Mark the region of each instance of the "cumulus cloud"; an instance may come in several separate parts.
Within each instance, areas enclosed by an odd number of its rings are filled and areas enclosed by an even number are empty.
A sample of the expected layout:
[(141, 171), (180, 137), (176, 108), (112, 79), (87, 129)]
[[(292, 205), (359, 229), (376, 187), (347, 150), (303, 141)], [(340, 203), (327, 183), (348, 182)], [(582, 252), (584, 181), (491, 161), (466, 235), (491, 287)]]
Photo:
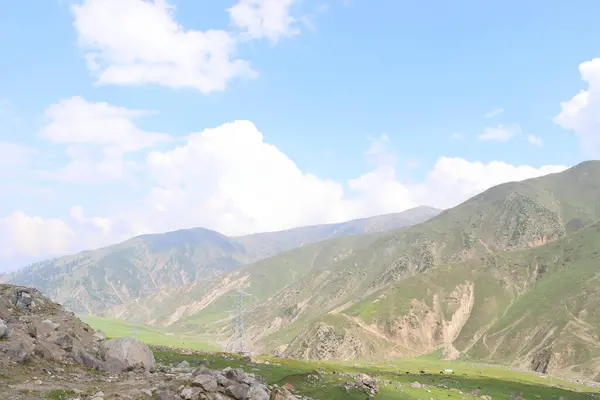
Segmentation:
[(20, 211), (18, 211), (0, 219), (0, 238), (3, 242), (0, 246), (0, 254), (3, 258), (8, 259), (21, 256), (30, 257), (46, 256), (58, 253), (68, 252), (72, 247), (72, 243), (75, 233), (67, 223), (60, 219), (49, 218), (45, 219), (38, 216), (30, 216)]
[(477, 137), (481, 140), (490, 141), (505, 142), (509, 140), (521, 132), (521, 128), (517, 125), (506, 125), (500, 124), (493, 127), (488, 127)]
[(134, 124), (135, 119), (147, 114), (146, 111), (128, 109), (101, 102), (95, 103), (87, 101), (79, 96), (60, 101), (48, 107), (45, 112), (45, 124), (40, 132), (40, 136), (54, 143), (66, 145), (66, 154), (70, 160), (68, 164), (56, 171), (47, 172), (44, 176), (72, 182), (84, 182), (117, 179), (124, 177), (127, 171), (135, 168), (135, 164), (123, 158), (127, 154), (154, 147), (158, 144), (170, 141), (172, 137), (162, 133), (143, 131)]
[(364, 157), (371, 167), (369, 172), (345, 182), (336, 182), (305, 173), (286, 155), (266, 141), (256, 126), (248, 121), (236, 121), (191, 135), (186, 144), (167, 151), (150, 153), (147, 160), (147, 169), (156, 184), (144, 200), (143, 205), (127, 212), (138, 228), (147, 231), (159, 231), (194, 226), (203, 226), (231, 235), (282, 229), (302, 225), (335, 222), (379, 214), (400, 211), (423, 204), (441, 207), (451, 207), (492, 186), (503, 182), (525, 179), (563, 170), (565, 166), (544, 166), (540, 168), (512, 165), (500, 162), (485, 163), (468, 161), (460, 158), (441, 157), (422, 183), (407, 183), (397, 176), (395, 156), (388, 151), (389, 136), (384, 135), (373, 140)]
[(533, 145), (536, 146), (540, 147), (543, 146), (543, 142), (544, 143), (542, 138), (533, 134), (528, 134), (527, 137), (528, 142)]
[(566, 129), (573, 131), (579, 139), (585, 153), (589, 156), (596, 157), (600, 157), (600, 58), (596, 58), (592, 60), (582, 63), (579, 67), (581, 78), (588, 83), (588, 89), (581, 91), (571, 99), (561, 103), (561, 110), (559, 114), (555, 116), (554, 122)]
[(72, 7), (79, 45), (87, 51), (86, 56), (90, 68), (97, 77), (98, 83), (126, 85), (133, 84), (159, 84), (173, 88), (190, 87), (195, 88), (204, 93), (223, 90), (231, 79), (238, 77), (251, 77), (255, 76), (247, 61), (235, 58), (237, 40), (230, 33), (223, 30), (211, 30), (201, 31), (183, 28), (174, 18), (174, 7), (166, 0), (88, 0)]
[(283, 229), (304, 225), (335, 222), (379, 214), (397, 212), (419, 205), (430, 205), (444, 208), (454, 206), (468, 198), (496, 184), (529, 178), (563, 170), (565, 166), (516, 166), (501, 162), (473, 162), (460, 158), (440, 157), (423, 181), (415, 183), (403, 181), (396, 172), (397, 158), (388, 150), (389, 136), (383, 135), (372, 140), (364, 155), (371, 171), (344, 182), (337, 182), (304, 172), (284, 153), (266, 140), (258, 128), (251, 121), (235, 121), (191, 134), (183, 144), (171, 143), (169, 150), (149, 152), (142, 167), (150, 183), (141, 199), (120, 199), (117, 211), (104, 216), (87, 216), (81, 206), (74, 206), (65, 220), (30, 216), (20, 211), (0, 220), (0, 237), (5, 258), (57, 255), (107, 244), (137, 234), (201, 226), (231, 235)]
[(254, 78), (258, 76), (248, 61), (236, 57), (238, 46), (244, 40), (265, 38), (275, 43), (282, 37), (297, 34), (296, 19), (289, 12), (295, 0), (240, 0), (227, 10), (232, 24), (246, 35), (221, 29), (196, 30), (184, 28), (175, 18), (175, 7), (167, 0), (85, 0), (81, 3), (73, 5), (72, 9), (79, 46), (84, 50), (88, 66), (99, 84), (132, 85), (145, 84), (156, 84), (174, 88), (192, 87), (205, 94), (225, 89), (229, 81), (236, 78)]
[(281, 37), (298, 34), (300, 31), (295, 25), (297, 21), (290, 13), (290, 9), (297, 0), (239, 0), (235, 5), (227, 10), (230, 16), (233, 25), (247, 32), (250, 38), (255, 39), (259, 39), (266, 38), (273, 42), (277, 42)]

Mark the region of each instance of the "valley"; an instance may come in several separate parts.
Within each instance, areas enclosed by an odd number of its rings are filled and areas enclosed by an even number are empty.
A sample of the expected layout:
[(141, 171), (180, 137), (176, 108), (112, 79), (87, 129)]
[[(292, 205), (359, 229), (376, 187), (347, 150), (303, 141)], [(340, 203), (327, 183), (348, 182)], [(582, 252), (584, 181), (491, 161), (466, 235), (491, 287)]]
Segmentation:
[(9, 277), (11, 282), (38, 287), (46, 294), (93, 323), (96, 314), (98, 327), (108, 321), (142, 327), (149, 343), (163, 346), (171, 340), (161, 332), (170, 332), (180, 338), (176, 346), (194, 337), (189, 347), (223, 349), (231, 347), (237, 297), (242, 290), (245, 326), (245, 344), (253, 353), (304, 360), (361, 360), (390, 363), (436, 353), (440, 359), (499, 364), (539, 373), (600, 381), (600, 294), (598, 290), (600, 246), (600, 161), (588, 161), (557, 174), (496, 186), (451, 209), (440, 212), (427, 208), (330, 226), (310, 227), (233, 239), (198, 229), (136, 238), (122, 244), (31, 266)]

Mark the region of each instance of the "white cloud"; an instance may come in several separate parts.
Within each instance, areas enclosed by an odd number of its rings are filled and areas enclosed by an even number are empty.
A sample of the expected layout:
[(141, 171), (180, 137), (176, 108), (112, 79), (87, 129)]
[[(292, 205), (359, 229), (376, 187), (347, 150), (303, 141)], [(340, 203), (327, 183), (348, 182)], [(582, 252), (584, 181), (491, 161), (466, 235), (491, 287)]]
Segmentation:
[(134, 123), (135, 119), (148, 113), (140, 110), (132, 110), (103, 103), (91, 103), (80, 97), (73, 97), (61, 101), (48, 107), (45, 112), (46, 123), (40, 132), (40, 136), (55, 143), (67, 145), (66, 152), (71, 161), (60, 170), (46, 173), (45, 176), (68, 181), (78, 181), (83, 182), (122, 178), (128, 170), (135, 169), (135, 163), (123, 159), (124, 155), (146, 149), (171, 140), (171, 136), (162, 133), (142, 131)]
[(492, 118), (496, 116), (498, 116), (504, 112), (504, 109), (500, 108), (495, 108), (485, 113), (484, 116), (487, 118)]
[(64, 220), (56, 219), (45, 219), (38, 216), (29, 216), (19, 210), (3, 218), (0, 218), (0, 238), (3, 242), (0, 246), (0, 254), (3, 258), (8, 259), (15, 257), (33, 257), (46, 256), (68, 252), (72, 247), (75, 233)]
[(531, 144), (539, 147), (543, 146), (544, 143), (542, 138), (533, 134), (528, 134), (527, 138), (529, 143)]
[(0, 166), (10, 166), (23, 165), (28, 163), (34, 156), (38, 154), (37, 150), (20, 144), (8, 142), (4, 142), (0, 141)]
[(466, 160), (461, 158), (440, 157), (425, 180), (425, 181), (415, 186), (421, 204), (428, 204), (443, 208), (452, 207), (477, 194), (491, 187), (502, 183), (527, 179), (563, 171), (568, 166), (558, 165), (544, 165), (540, 167), (534, 167), (526, 165), (514, 165), (499, 161), (494, 161), (486, 163)]
[(582, 63), (579, 67), (582, 79), (588, 83), (588, 89), (581, 91), (570, 100), (561, 103), (561, 112), (554, 118), (554, 122), (566, 129), (574, 131), (574, 132), (580, 140), (584, 151), (588, 155), (594, 157), (600, 157), (600, 58), (596, 58), (592, 60)]
[(290, 9), (297, 0), (239, 0), (235, 5), (227, 10), (230, 16), (233, 25), (247, 32), (250, 38), (255, 39), (259, 39), (266, 38), (272, 42), (277, 42), (281, 37), (298, 34), (300, 31), (295, 25), (297, 21), (290, 13)]
[(174, 7), (166, 0), (85, 0), (83, 3), (72, 7), (79, 45), (87, 51), (88, 66), (97, 77), (97, 82), (101, 84), (129, 85), (134, 84), (158, 84), (173, 88), (191, 87), (205, 93), (223, 90), (231, 79), (239, 77), (255, 77), (256, 73), (252, 70), (247, 61), (235, 58), (237, 40), (232, 34), (223, 30), (213, 30), (201, 31), (183, 28), (174, 18)]
[(505, 142), (509, 140), (513, 137), (521, 132), (521, 128), (517, 125), (508, 125), (508, 126), (500, 124), (500, 125), (485, 128), (484, 132), (477, 137), (481, 140), (492, 141)]
[(440, 207), (451, 207), (492, 186), (504, 182), (529, 178), (563, 170), (565, 166), (516, 166), (500, 162), (482, 163), (456, 158), (441, 157), (423, 181), (415, 184), (404, 181), (395, 173), (396, 158), (386, 149), (390, 138), (385, 135), (373, 140), (365, 155), (373, 170), (344, 183), (329, 180), (304, 172), (285, 154), (273, 145), (266, 142), (261, 132), (250, 121), (235, 121), (190, 135), (185, 143), (164, 151), (153, 151), (146, 157), (145, 172), (152, 182), (142, 199), (118, 199), (118, 212), (102, 217), (87, 217), (81, 206), (74, 206), (65, 220), (35, 218), (18, 211), (0, 221), (0, 248), (11, 249), (3, 254), (4, 258), (56, 255), (94, 247), (119, 240), (129, 235), (201, 226), (232, 235), (289, 228), (302, 225), (333, 222), (398, 211), (424, 204)]

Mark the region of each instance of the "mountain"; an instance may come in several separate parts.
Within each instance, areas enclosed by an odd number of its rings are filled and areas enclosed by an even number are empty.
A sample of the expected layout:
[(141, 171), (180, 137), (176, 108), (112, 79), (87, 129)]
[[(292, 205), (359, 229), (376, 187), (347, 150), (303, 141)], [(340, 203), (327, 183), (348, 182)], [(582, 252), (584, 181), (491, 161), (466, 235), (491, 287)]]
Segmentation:
[(216, 232), (201, 228), (182, 230), (161, 234), (142, 235), (112, 246), (34, 264), (11, 275), (9, 281), (15, 284), (35, 287), (71, 311), (86, 314), (101, 314), (115, 306), (158, 293), (174, 291), (177, 287), (202, 282), (246, 264), (275, 255), (284, 251), (328, 238), (361, 233), (401, 229), (426, 220), (438, 214), (440, 210), (427, 207), (418, 207), (404, 212), (334, 224), (302, 227), (280, 232), (262, 233), (239, 237), (228, 237)]
[(297, 248), (237, 269), (214, 281), (185, 287), (164, 297), (149, 298), (145, 311), (139, 304), (127, 304), (116, 311), (119, 317), (144, 319), (148, 322), (188, 331), (208, 332), (226, 343), (233, 330), (232, 311), (237, 288), (244, 291), (246, 329), (251, 345), (258, 351), (272, 352), (300, 358), (326, 359), (387, 358), (413, 356), (436, 352), (444, 358), (463, 357), (524, 366), (541, 371), (564, 371), (594, 378), (600, 362), (596, 351), (600, 337), (600, 316), (597, 292), (600, 246), (598, 231), (600, 216), (600, 161), (588, 161), (563, 172), (520, 182), (507, 183), (492, 188), (426, 222), (400, 231), (335, 238)]

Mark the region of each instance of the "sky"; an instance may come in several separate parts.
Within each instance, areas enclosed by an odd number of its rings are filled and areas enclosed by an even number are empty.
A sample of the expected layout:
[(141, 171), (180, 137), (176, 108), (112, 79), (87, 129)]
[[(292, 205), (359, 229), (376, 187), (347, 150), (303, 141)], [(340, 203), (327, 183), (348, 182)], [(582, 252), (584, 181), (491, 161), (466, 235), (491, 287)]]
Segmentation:
[(13, 270), (31, 262), (115, 243), (138, 234), (203, 226), (231, 236), (339, 221), (405, 210), (422, 204), (447, 209), (492, 186), (561, 171), (584, 160), (600, 157), (600, 30), (598, 1), (478, 0), (443, 1), (353, 0), (44, 0), (32, 7), (28, 2), (0, 1), (0, 257), (0, 272)]

